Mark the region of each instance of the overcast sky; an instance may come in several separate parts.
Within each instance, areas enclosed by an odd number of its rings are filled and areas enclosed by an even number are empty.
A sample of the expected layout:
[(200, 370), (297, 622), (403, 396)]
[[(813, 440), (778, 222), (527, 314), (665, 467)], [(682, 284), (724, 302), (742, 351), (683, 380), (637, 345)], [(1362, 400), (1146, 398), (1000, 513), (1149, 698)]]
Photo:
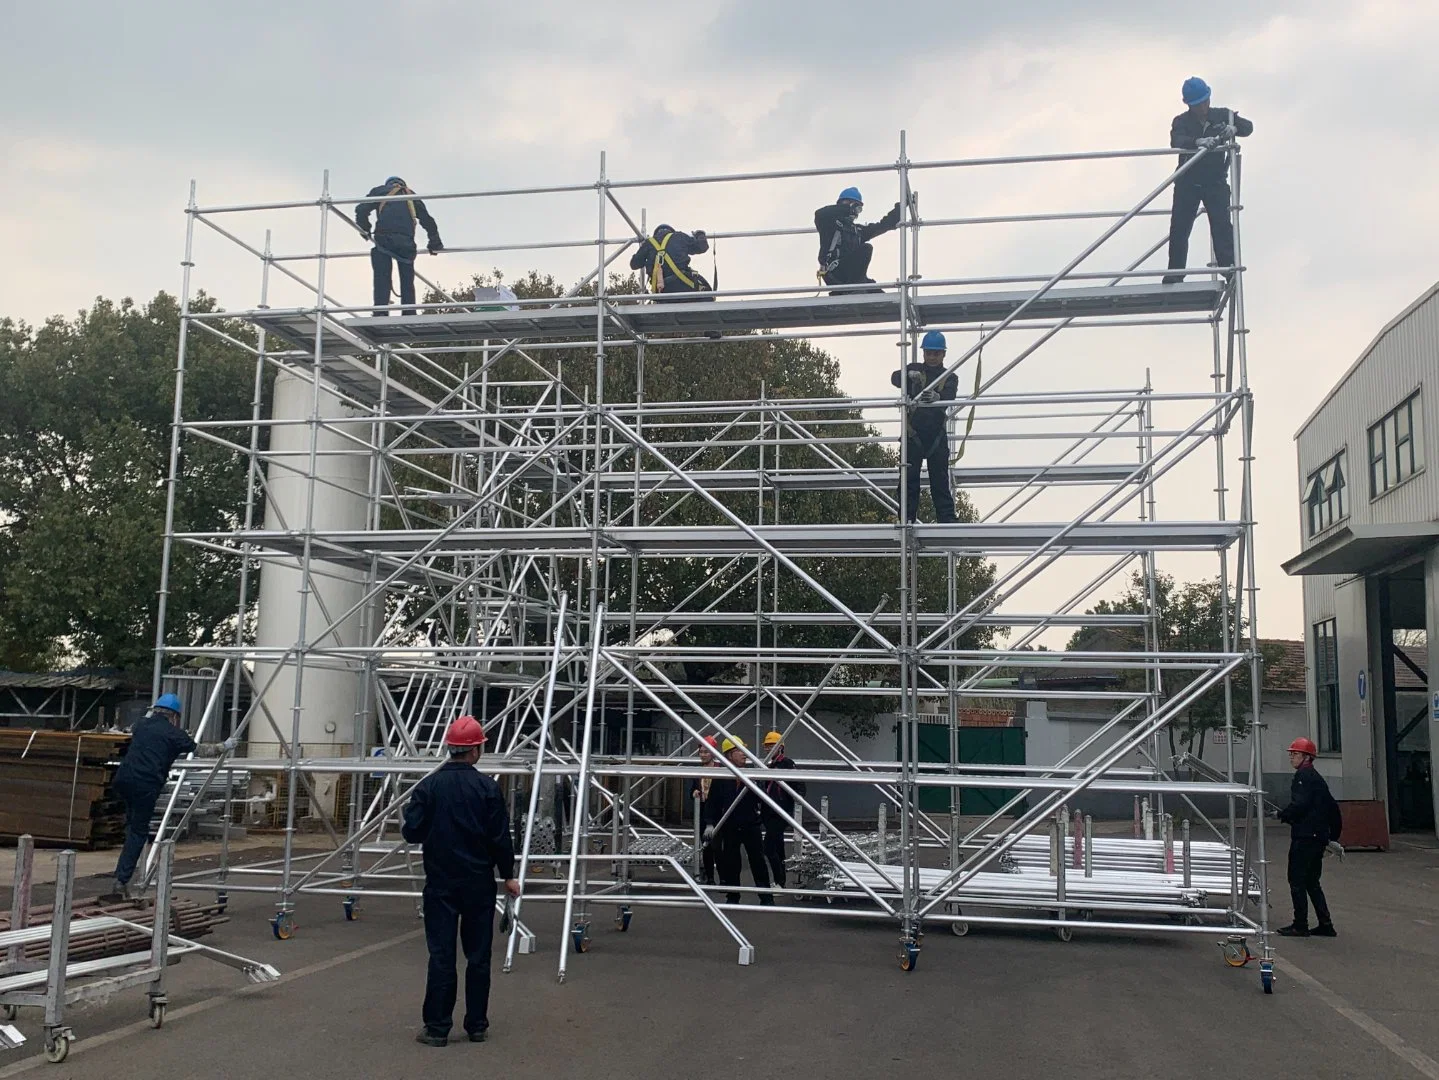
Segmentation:
[[(914, 159), (1164, 146), (1183, 78), (1198, 73), (1257, 126), (1245, 150), (1244, 232), (1252, 376), (1256, 397), (1261, 632), (1269, 636), (1302, 634), (1300, 591), (1277, 567), (1299, 547), (1293, 432), (1381, 326), (1439, 277), (1436, 271), (1439, 84), (1439, 4), (1409, 0), (1213, 0), (1199, 7), (1126, 0), (992, 2), (917, 0), (893, 7), (837, 1), (716, 0), (705, 5), (468, 2), (30, 3), (0, 0), (0, 150), (12, 196), (0, 203), (0, 233), (8, 239), (0, 313), (34, 321), (86, 307), (96, 295), (147, 297), (179, 286), (187, 182), (196, 179), (202, 205), (315, 197), (327, 168), (335, 195), (357, 195), (396, 171), (421, 192), (594, 182), (603, 149), (613, 179), (892, 162), (904, 128)], [(1071, 167), (915, 180), (928, 217), (1126, 207), (1164, 174), (1162, 160), (1082, 171)], [(1017, 371), (1012, 387), (1133, 385), (1149, 367), (1159, 388), (1205, 388), (1205, 341), (1137, 330), (1129, 339), (1093, 337)], [(713, 230), (802, 226), (838, 183), (822, 181), (638, 191), (621, 196), (634, 213)], [(1053, 272), (1103, 226), (1082, 229), (958, 229), (924, 242), (927, 276)], [(593, 195), (431, 207), (451, 246), (592, 235)], [(722, 286), (801, 284), (811, 271), (812, 240), (721, 248)], [(495, 265), (514, 275), (534, 266), (572, 282), (590, 255), (535, 252), (424, 261), (446, 283)], [(210, 247), (198, 251), (197, 281), (232, 309), (255, 303), (258, 271)], [(887, 388), (892, 346), (877, 339), (836, 345), (850, 392)], [(231, 222), (252, 242), (272, 227), (295, 251), (315, 249), (316, 213)], [(869, 207), (882, 214), (897, 194), (893, 175), (861, 177)], [(1213, 516), (1213, 496), (1199, 489), (1160, 511), (1193, 519)], [(335, 283), (364, 304), (366, 266), (359, 258), (337, 267)], [(879, 241), (877, 260), (894, 266), (894, 238)], [(1163, 222), (1151, 219), (1135, 242), (1158, 239)], [(1096, 266), (1117, 267), (1130, 244)], [(1200, 225), (1191, 251), (1208, 252)]]

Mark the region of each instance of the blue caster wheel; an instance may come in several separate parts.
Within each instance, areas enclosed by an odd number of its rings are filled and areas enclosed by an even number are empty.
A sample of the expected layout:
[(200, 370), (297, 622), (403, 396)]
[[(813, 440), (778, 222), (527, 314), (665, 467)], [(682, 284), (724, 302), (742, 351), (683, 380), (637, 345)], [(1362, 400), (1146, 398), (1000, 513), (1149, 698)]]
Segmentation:
[(616, 927), (619, 932), (627, 932), (630, 926), (632, 918), (632, 909), (627, 906), (620, 908), (620, 912), (616, 919)]
[(228, 902), (228, 893), (224, 891), (217, 891), (216, 896), (216, 914), (224, 914), (227, 908)]
[(272, 931), (277, 940), (289, 940), (293, 935), (296, 927), (291, 913), (280, 913), (271, 921)]
[(905, 944), (901, 946), (900, 959), (900, 965), (901, 969), (907, 972), (915, 970), (918, 962), (920, 948), (913, 944)]
[(1272, 961), (1261, 961), (1260, 966), (1260, 976), (1263, 993), (1272, 995), (1274, 986), (1274, 966)]
[(346, 897), (343, 903), (344, 918), (348, 921), (355, 921), (358, 917), (359, 908), (357, 900), (353, 897)]
[(589, 938), (587, 925), (578, 925), (572, 929), (572, 938), (574, 950), (578, 953), (584, 953), (588, 951), (590, 939)]

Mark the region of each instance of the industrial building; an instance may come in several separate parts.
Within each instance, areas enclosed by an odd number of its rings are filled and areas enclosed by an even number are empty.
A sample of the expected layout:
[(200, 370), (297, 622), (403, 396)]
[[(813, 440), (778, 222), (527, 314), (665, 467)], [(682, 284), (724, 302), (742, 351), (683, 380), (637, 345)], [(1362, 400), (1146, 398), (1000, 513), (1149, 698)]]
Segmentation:
[(1439, 657), (1439, 473), (1425, 465), (1434, 455), (1433, 434), (1439, 427), (1439, 287), (1437, 283), (1384, 327), (1296, 433), (1302, 551), (1283, 565), (1287, 573), (1303, 576), (1310, 731), (1321, 753), (1317, 765), (1341, 799), (1382, 802), (1392, 831), (1434, 829), (1436, 790), (1431, 763), (1432, 728), (1439, 719), (1439, 700), (1428, 677)]

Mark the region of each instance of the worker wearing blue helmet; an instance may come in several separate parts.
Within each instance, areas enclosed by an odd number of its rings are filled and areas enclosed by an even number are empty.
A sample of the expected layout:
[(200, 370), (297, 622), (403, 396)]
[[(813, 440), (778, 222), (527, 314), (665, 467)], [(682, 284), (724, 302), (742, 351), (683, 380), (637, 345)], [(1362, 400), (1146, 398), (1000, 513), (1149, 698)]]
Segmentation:
[[(1232, 224), (1230, 218), (1229, 153), (1227, 148), (1235, 137), (1246, 137), (1252, 133), (1254, 124), (1231, 109), (1211, 106), (1211, 87), (1202, 79), (1193, 75), (1182, 84), (1181, 94), (1186, 110), (1172, 119), (1171, 146), (1182, 151), (1178, 158), (1181, 167), (1203, 149), (1207, 153), (1174, 183), (1168, 254), (1168, 269), (1182, 272), (1187, 266), (1189, 240), (1200, 203), (1204, 205), (1209, 222), (1215, 265), (1225, 269), (1234, 266), (1235, 255)], [(1163, 278), (1164, 284), (1179, 283), (1185, 275), (1171, 272)]]
[[(864, 225), (858, 224), (858, 215), (863, 211), (863, 199), (857, 187), (848, 187), (841, 191), (835, 203), (819, 208), (813, 216), (819, 239), (819, 275), (826, 284), (832, 286), (874, 285), (874, 280), (868, 276), (868, 268), (873, 255), (872, 238), (897, 228), (900, 222), (900, 206), (897, 202), (890, 212), (878, 222)], [(879, 292), (883, 290), (877, 289), (833, 289), (831, 295), (847, 292)]]
[(907, 407), (908, 433), (905, 454), (905, 472), (898, 497), (906, 523), (917, 523), (921, 488), (921, 467), (928, 466), (931, 495), (938, 523), (954, 523), (957, 517), (951, 486), (947, 427), (948, 407), (943, 403), (955, 400), (957, 393), (957, 376), (953, 373), (945, 374), (946, 339), (940, 331), (930, 330), (921, 341), (923, 363), (912, 363), (892, 374), (892, 384), (903, 389)]
[(110, 790), (126, 804), (126, 836), (115, 872), (114, 897), (130, 898), (129, 884), (149, 836), (150, 822), (174, 761), (186, 754), (214, 757), (234, 749), (238, 741), (233, 735), (222, 743), (198, 744), (178, 725), (184, 708), (177, 694), (164, 693), (134, 726)]
[[(415, 239), (416, 224), (424, 227), (428, 237), (427, 250), (433, 256), (444, 250), (436, 224), (421, 200), (413, 198), (413, 193), (403, 178), (390, 175), (383, 184), (370, 190), (367, 196), (380, 201), (367, 201), (356, 205), (355, 222), (363, 237), (375, 242), (370, 254), (373, 274), (373, 303), (377, 309), (389, 306), (392, 292), (392, 265), (398, 268), (401, 304), (415, 305), (415, 261), (417, 254)], [(415, 314), (415, 308), (407, 306), (402, 310), (405, 315)], [(376, 216), (372, 235), (370, 220), (372, 213)], [(374, 315), (388, 315), (389, 311), (375, 310)]]

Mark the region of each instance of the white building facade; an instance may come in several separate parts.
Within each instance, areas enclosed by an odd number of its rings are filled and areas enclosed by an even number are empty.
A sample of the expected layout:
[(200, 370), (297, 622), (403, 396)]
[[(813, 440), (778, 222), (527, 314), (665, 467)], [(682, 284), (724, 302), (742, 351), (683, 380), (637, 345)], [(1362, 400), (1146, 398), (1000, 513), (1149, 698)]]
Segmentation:
[(1288, 574), (1303, 575), (1310, 735), (1319, 746), (1318, 766), (1342, 799), (1380, 801), (1386, 805), (1391, 830), (1433, 829), (1439, 793), (1429, 752), (1439, 728), (1439, 681), (1429, 677), (1439, 663), (1439, 436), (1439, 285), (1435, 285), (1384, 328), (1296, 434), (1300, 484), (1298, 504), (1303, 540), (1301, 552), (1283, 565)]

